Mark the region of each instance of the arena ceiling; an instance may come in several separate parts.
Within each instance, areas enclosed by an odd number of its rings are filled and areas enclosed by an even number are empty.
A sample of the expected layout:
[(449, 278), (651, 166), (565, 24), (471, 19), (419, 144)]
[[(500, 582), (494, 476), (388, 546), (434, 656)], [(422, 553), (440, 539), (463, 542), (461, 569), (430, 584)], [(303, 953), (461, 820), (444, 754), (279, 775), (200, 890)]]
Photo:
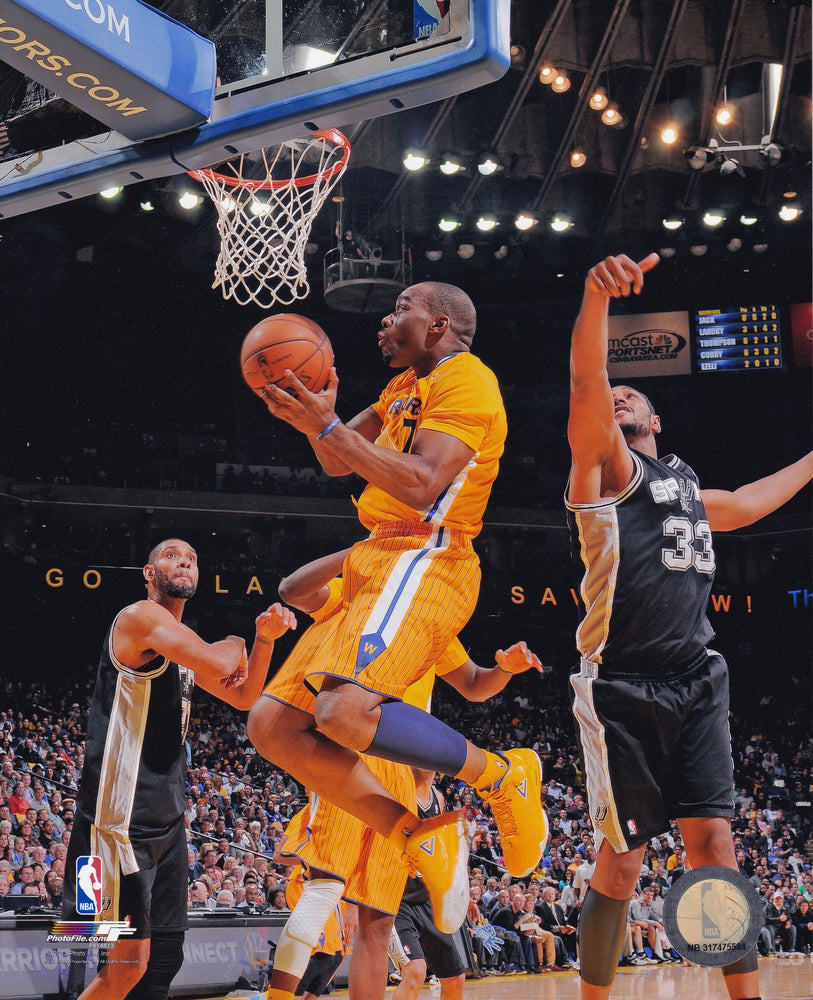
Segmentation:
[[(596, 256), (621, 249), (634, 253), (663, 248), (702, 273), (711, 259), (739, 272), (781, 258), (783, 275), (806, 282), (810, 266), (810, 53), (810, 3), (787, 0), (620, 0), (599, 4), (585, 0), (513, 0), (511, 7), (512, 66), (500, 81), (440, 102), (344, 127), (354, 147), (341, 198), (323, 210), (313, 229), (311, 258), (317, 288), (322, 256), (334, 243), (337, 224), (349, 226), (394, 255), (405, 247), (419, 275), (475, 283), (484, 291), (535, 289), (557, 275), (579, 274)], [(177, 193), (178, 177), (127, 189), (119, 204), (101, 204), (97, 197), (2, 223), (0, 234), (31, 233), (103, 254), (155, 252), (183, 260), (185, 269), (211, 266), (216, 245), (213, 215), (208, 205), (193, 217), (164, 206)], [(207, 30), (221, 48), (242, 44), (234, 14), (241, 4), (168, 0), (155, 5), (182, 21), (208, 11)], [(0, 72), (0, 118), (12, 116), (22, 83), (18, 73), (4, 66)], [(588, 101), (601, 90), (620, 115), (617, 126), (606, 126)], [(405, 171), (401, 157), (410, 146), (426, 151), (430, 163), (419, 173)], [(701, 170), (690, 168), (687, 151), (716, 144), (724, 152), (711, 152)], [(475, 163), (487, 151), (495, 155), (500, 167), (492, 176), (481, 176)], [(539, 78), (543, 67), (555, 69), (568, 83), (560, 93)], [(462, 170), (448, 177), (438, 169), (449, 152), (461, 156)], [(61, 125), (66, 136), (89, 125), (68, 109)], [(777, 214), (784, 204), (802, 209), (796, 223), (783, 222)], [(160, 210), (147, 219), (139, 216), (138, 205), (147, 195)], [(453, 215), (461, 222), (456, 232), (443, 234), (438, 220)], [(513, 222), (522, 211), (535, 220), (531, 229), (521, 233)], [(730, 124), (719, 125), (714, 117), (723, 104), (731, 110)], [(491, 216), (496, 226), (486, 233), (475, 227), (480, 216)], [(675, 127), (676, 140), (669, 146), (660, 137), (669, 123)], [(712, 230), (702, 220), (709, 210), (724, 220)], [(549, 227), (556, 215), (568, 226), (559, 233)], [(679, 230), (667, 230), (662, 223), (669, 218), (682, 221)], [(584, 154), (583, 166), (572, 166), (574, 152)], [(457, 253), (461, 243), (471, 247), (465, 260)], [(690, 248), (707, 246), (704, 261)]]

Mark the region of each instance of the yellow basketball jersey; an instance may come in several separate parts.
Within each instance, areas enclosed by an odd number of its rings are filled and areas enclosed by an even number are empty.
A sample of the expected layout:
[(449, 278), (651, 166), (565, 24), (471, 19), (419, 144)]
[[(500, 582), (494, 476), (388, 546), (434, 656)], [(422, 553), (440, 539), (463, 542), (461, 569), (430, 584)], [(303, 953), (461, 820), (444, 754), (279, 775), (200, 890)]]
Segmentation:
[(428, 509), (418, 511), (395, 499), (379, 487), (368, 484), (361, 496), (358, 507), (361, 523), (369, 530), (383, 521), (399, 520), (410, 521), (420, 520), (434, 525), (455, 528), (473, 537), (481, 530), (483, 513), (498, 469), (507, 431), (505, 411), (496, 376), (478, 358), (467, 351), (442, 360), (429, 375), (419, 379), (412, 368), (401, 373), (388, 384), (373, 408), (384, 423), (376, 445), (395, 451), (409, 453), (418, 430), (435, 430), (460, 439), (475, 452), (474, 457)]

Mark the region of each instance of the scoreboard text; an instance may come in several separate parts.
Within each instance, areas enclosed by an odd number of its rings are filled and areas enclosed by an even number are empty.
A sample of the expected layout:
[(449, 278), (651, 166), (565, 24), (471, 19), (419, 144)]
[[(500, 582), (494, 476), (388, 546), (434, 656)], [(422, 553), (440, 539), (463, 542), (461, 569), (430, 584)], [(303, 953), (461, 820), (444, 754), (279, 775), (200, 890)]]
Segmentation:
[(720, 371), (780, 371), (785, 369), (778, 307), (773, 304), (737, 307), (727, 307), (717, 310), (699, 310), (695, 316), (694, 360), (697, 372)]

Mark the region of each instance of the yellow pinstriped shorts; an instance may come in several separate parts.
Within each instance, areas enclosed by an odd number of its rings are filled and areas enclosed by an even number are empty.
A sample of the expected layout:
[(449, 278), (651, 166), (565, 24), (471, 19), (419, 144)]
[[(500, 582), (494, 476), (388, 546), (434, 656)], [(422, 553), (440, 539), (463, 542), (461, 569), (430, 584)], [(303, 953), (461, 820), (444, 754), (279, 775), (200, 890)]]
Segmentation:
[(387, 697), (402, 699), (406, 689), (426, 672), (470, 618), (477, 601), (480, 582), (479, 561), (469, 538), (459, 531), (433, 528), (421, 523), (394, 522), (377, 526), (368, 539), (354, 545), (343, 567), (343, 609), (320, 625), (320, 642), (306, 669), (305, 682), (317, 691), (326, 676), (344, 677)]
[[(322, 798), (311, 794), (308, 807), (292, 819), (286, 832), (285, 853), (295, 855), (303, 864), (341, 879), (347, 884), (343, 898), (393, 915), (398, 909), (408, 873), (402, 853), (387, 840), (359, 820)], [(378, 780), (407, 808), (414, 812), (416, 807), (415, 785), (411, 770), (405, 765), (362, 755), (363, 760)]]
[(480, 582), (479, 560), (468, 537), (459, 531), (439, 529), (420, 523), (393, 522), (379, 525), (367, 539), (354, 545), (343, 567), (341, 608), (328, 618), (309, 627), (265, 690), (264, 694), (313, 715), (315, 699), (304, 683), (317, 692), (325, 676), (344, 677), (389, 698), (402, 699), (407, 688), (424, 675), (470, 618), (478, 598)]

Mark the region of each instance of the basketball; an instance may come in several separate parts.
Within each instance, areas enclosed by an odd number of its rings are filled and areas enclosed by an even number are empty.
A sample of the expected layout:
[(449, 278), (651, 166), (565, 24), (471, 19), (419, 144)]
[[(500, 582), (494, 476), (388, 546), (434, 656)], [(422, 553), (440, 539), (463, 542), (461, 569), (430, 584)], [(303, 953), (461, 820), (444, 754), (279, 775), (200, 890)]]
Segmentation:
[[(251, 329), (243, 341), (240, 358), (243, 377), (252, 390), (259, 396), (269, 383), (277, 384), (282, 380), (286, 369), (290, 369), (310, 392), (319, 392), (326, 386), (334, 355), (329, 339), (320, 326), (308, 318), (294, 314), (276, 314), (262, 320)], [(279, 386), (290, 391), (286, 385)]]

